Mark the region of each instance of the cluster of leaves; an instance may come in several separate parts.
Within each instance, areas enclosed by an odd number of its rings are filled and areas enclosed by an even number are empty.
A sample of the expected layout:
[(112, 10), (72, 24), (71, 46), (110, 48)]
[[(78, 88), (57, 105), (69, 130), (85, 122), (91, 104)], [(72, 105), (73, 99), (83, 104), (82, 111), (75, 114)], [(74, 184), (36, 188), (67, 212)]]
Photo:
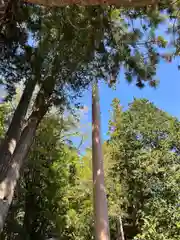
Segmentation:
[[(4, 231), (2, 235), (2, 239), (44, 239), (55, 235), (60, 236), (64, 239), (63, 236), (69, 239), (68, 235), (70, 234), (69, 229), (68, 216), (69, 204), (68, 189), (74, 186), (74, 184), (70, 182), (73, 174), (70, 169), (77, 156), (76, 150), (62, 141), (62, 133), (64, 135), (69, 129), (70, 123), (56, 117), (56, 114), (49, 114), (44, 120), (39, 128), (30, 153), (24, 165), (22, 172), (23, 173), (20, 181), (17, 187), (15, 195), (9, 214)], [(1, 111), (2, 117), (4, 112)]]
[[(179, 221), (179, 196), (180, 176), (179, 161), (180, 125), (179, 121), (160, 110), (146, 100), (134, 100), (127, 111), (123, 112), (118, 100), (116, 98), (113, 102), (112, 120), (110, 122), (110, 139), (104, 144), (105, 168), (106, 183), (109, 206), (110, 227), (112, 240), (117, 238), (117, 222), (120, 215), (122, 217), (124, 232), (127, 239), (177, 240), (180, 234)], [(50, 114), (44, 119), (39, 128), (29, 156), (25, 164), (21, 180), (17, 188), (15, 196), (6, 224), (2, 239), (43, 239), (54, 236), (58, 239), (94, 239), (93, 228), (92, 180), (91, 155), (91, 149), (87, 150), (85, 157), (78, 156), (76, 149), (62, 140), (71, 125), (69, 121), (61, 120), (54, 114)], [(5, 117), (3, 108), (0, 115), (3, 122)]]
[[(157, 83), (154, 79), (157, 65), (162, 55), (159, 54), (160, 48), (166, 48), (167, 41), (161, 36), (157, 35), (156, 30), (159, 25), (165, 22), (163, 10), (167, 8), (171, 15), (177, 13), (178, 5), (170, 11), (166, 2), (162, 1), (159, 9), (152, 9), (128, 10), (97, 6), (85, 7), (76, 6), (50, 9), (23, 4), (19, 18), (13, 18), (13, 32), (0, 54), (0, 66), (1, 82), (5, 85), (10, 97), (14, 96), (15, 84), (22, 81), (26, 83), (36, 78), (38, 85), (51, 96), (48, 100), (54, 105), (59, 105), (64, 108), (73, 103), (75, 98), (96, 78), (111, 79), (110, 86), (115, 82), (121, 66), (125, 69), (126, 78), (130, 83), (135, 79), (136, 85), (142, 89), (147, 83), (154, 87)], [(128, 111), (123, 114), (118, 104), (115, 100), (114, 120), (111, 124), (111, 136), (109, 142), (104, 145), (108, 161), (106, 171), (112, 235), (115, 239), (117, 214), (123, 215), (125, 233), (130, 239), (138, 234), (138, 238), (161, 239), (177, 239), (178, 234), (178, 215), (170, 209), (175, 209), (177, 205), (177, 183), (179, 179), (179, 122), (160, 111), (145, 101), (135, 101)], [(20, 194), (14, 200), (4, 237), (11, 239), (16, 238), (16, 234), (35, 239), (41, 239), (49, 236), (51, 231), (57, 233), (64, 239), (88, 239), (92, 237), (92, 213), (91, 188), (89, 184), (89, 172), (91, 168), (86, 165), (84, 175), (81, 170), (80, 161), (74, 149), (63, 143), (59, 143), (59, 131), (62, 127), (57, 119), (50, 118), (44, 120), (37, 134), (20, 186)], [(171, 210), (171, 228), (167, 228), (167, 222), (163, 216)], [(8, 37), (8, 29), (9, 24), (2, 29), (2, 33)], [(12, 227), (16, 226), (16, 230), (11, 230), (10, 219), (16, 219), (17, 225), (13, 220)], [(55, 82), (53, 91), (49, 93), (53, 81)], [(176, 34), (176, 43), (179, 35), (177, 27)], [(3, 111), (0, 120), (4, 121)], [(172, 54), (165, 58), (171, 60)], [(178, 43), (174, 45), (178, 50)], [(163, 203), (164, 209), (159, 206)]]
[(178, 239), (180, 234), (179, 221), (179, 201), (180, 171), (179, 164), (180, 162), (178, 144), (179, 146), (179, 121), (158, 109), (151, 103), (146, 100), (134, 100), (127, 111), (123, 112), (116, 98), (113, 103), (113, 118), (110, 124), (110, 137), (109, 144), (111, 159), (113, 159), (113, 166), (109, 174), (115, 179), (119, 179), (122, 191), (118, 194), (121, 198), (121, 207), (123, 214), (124, 228), (126, 236), (130, 239), (137, 237), (134, 239)]
[[(5, 31), (13, 37), (8, 37), (8, 45), (4, 43), (4, 49), (1, 53), (1, 83), (5, 84), (10, 96), (14, 95), (14, 84), (25, 79), (28, 80), (36, 75), (38, 82), (43, 82), (48, 75), (55, 75), (57, 83), (55, 89), (56, 96), (54, 100), (55, 104), (59, 103), (58, 99), (62, 99), (65, 93), (67, 99), (77, 96), (73, 91), (78, 92), (83, 89), (95, 78), (100, 78), (116, 80), (120, 67), (125, 67), (127, 81), (132, 82), (135, 76), (137, 86), (142, 87), (147, 83), (154, 87), (156, 83), (154, 76), (156, 72), (156, 67), (160, 58), (159, 52), (160, 48), (166, 47), (166, 41), (162, 36), (158, 36), (156, 32), (157, 27), (166, 20), (160, 9), (167, 9), (167, 4), (163, 4), (158, 10), (141, 8), (140, 10), (131, 10), (117, 9), (113, 7), (97, 6), (82, 7), (76, 6), (49, 9), (28, 4), (21, 3), (18, 11), (14, 12), (14, 16), (2, 30), (3, 35)], [(173, 16), (179, 7), (175, 5), (172, 11)], [(23, 36), (16, 36), (17, 31), (21, 31)], [(13, 27), (13, 31), (8, 30), (9, 25)]]
[[(79, 157), (76, 149), (72, 146), (68, 140), (69, 134), (76, 124), (77, 118), (61, 118), (57, 116), (57, 112), (55, 111), (46, 116), (42, 122), (37, 132), (31, 151), (24, 164), (22, 171), (21, 178), (16, 190), (15, 195), (1, 239), (9, 239), (13, 240), (20, 239), (44, 239), (52, 237), (56, 237), (62, 239), (84, 239), (85, 236), (88, 239), (92, 237), (92, 200), (90, 196), (92, 196), (89, 191), (91, 184), (87, 184), (86, 179), (90, 179), (91, 173), (88, 166), (82, 169), (82, 162)], [(0, 126), (4, 133), (6, 126), (6, 113), (8, 109), (6, 104), (2, 104), (0, 110), (0, 116), (1, 124)], [(87, 177), (87, 170), (89, 173)]]
[(5, 129), (4, 125), (5, 127), (5, 116), (7, 112), (7, 108), (3, 105), (0, 105), (0, 138), (2, 138), (4, 134)]

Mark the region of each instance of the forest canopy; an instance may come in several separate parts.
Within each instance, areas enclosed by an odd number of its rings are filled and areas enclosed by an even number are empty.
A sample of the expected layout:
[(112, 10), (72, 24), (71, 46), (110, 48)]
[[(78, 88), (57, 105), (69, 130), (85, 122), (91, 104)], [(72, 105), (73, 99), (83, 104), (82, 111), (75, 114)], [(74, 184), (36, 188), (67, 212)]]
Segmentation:
[[(97, 81), (102, 81), (110, 87), (116, 87), (119, 79), (119, 73), (122, 69), (126, 80), (141, 89), (149, 86), (155, 88), (159, 85), (156, 75), (158, 65), (162, 60), (171, 63), (173, 59), (179, 56), (180, 25), (179, 13), (180, 1), (160, 1), (158, 6), (134, 7), (129, 8), (104, 5), (88, 6), (89, 7), (76, 5), (52, 8), (16, 1), (9, 1), (6, 9), (0, 5), (0, 86), (4, 87), (6, 94), (0, 106), (0, 132), (1, 136), (0, 153), (0, 231), (3, 239), (43, 239), (54, 235), (61, 239), (85, 239), (93, 238), (96, 222), (92, 216), (92, 181), (90, 175), (94, 171), (91, 167), (91, 149), (82, 157), (68, 136), (77, 123), (76, 115), (78, 110), (82, 107), (79, 100), (85, 91), (96, 85)], [(112, 118), (109, 124), (109, 140), (103, 143), (106, 169), (105, 173), (108, 195), (111, 237), (115, 239), (119, 236), (119, 229), (123, 226), (125, 239), (153, 239), (166, 240), (178, 239), (179, 233), (179, 213), (178, 209), (179, 189), (179, 120), (172, 117), (157, 108), (151, 103), (144, 99), (134, 100), (127, 111), (123, 111), (116, 98), (112, 105)], [(21, 88), (21, 95), (18, 101), (14, 99), (19, 85)], [(93, 106), (98, 106), (98, 99), (93, 92), (94, 102)], [(66, 118), (67, 114), (71, 115), (73, 122)], [(93, 124), (93, 130), (101, 129)], [(98, 120), (99, 111), (94, 115)], [(101, 142), (99, 138), (94, 146)], [(15, 108), (11, 107), (15, 100)], [(164, 32), (159, 31), (163, 27)], [(97, 159), (101, 163), (102, 159)]]
[[(129, 240), (136, 239), (159, 240), (178, 240), (180, 235), (180, 211), (179, 207), (180, 181), (179, 134), (180, 124), (179, 120), (159, 109), (152, 103), (145, 99), (135, 99), (126, 111), (123, 111), (118, 99), (114, 99), (112, 105), (112, 116), (109, 123), (109, 139), (103, 145), (105, 157), (105, 176), (108, 195), (111, 239), (117, 239), (118, 235), (117, 227), (120, 216), (122, 219), (125, 237)], [(26, 161), (21, 179), (18, 185), (15, 195), (1, 239), (44, 239), (55, 236), (59, 239), (93, 239), (92, 183), (91, 148), (87, 149), (85, 155), (81, 156), (73, 145), (66, 141), (62, 141), (61, 134), (66, 135), (77, 122), (67, 118), (62, 119), (54, 112), (45, 117), (39, 128), (30, 153)], [(4, 113), (7, 109), (7, 105), (2, 105), (0, 109), (1, 129), (5, 129), (5, 117)]]

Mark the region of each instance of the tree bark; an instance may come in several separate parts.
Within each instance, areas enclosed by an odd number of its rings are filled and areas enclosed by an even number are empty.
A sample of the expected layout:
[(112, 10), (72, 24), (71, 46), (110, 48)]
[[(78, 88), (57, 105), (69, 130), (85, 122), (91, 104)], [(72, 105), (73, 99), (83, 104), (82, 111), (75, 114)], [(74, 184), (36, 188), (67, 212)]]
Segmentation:
[(17, 144), (19, 140), (23, 126), (25, 117), (35, 88), (36, 84), (36, 79), (33, 79), (28, 81), (24, 90), (22, 96), (18, 105), (15, 111), (8, 130), (6, 134), (5, 138), (2, 142), (0, 148), (0, 182), (1, 180), (2, 182), (5, 177), (8, 170), (8, 167), (10, 163), (10, 160), (15, 150)]
[(12, 160), (11, 166), (8, 171), (5, 179), (1, 182), (0, 187), (0, 231), (2, 231), (7, 214), (11, 203), (13, 198), (15, 188), (17, 181), (19, 178), (19, 172), (25, 156), (26, 156), (28, 151), (29, 151), (37, 126), (37, 119), (32, 119), (30, 123), (24, 129), (20, 140), (13, 155)]
[(125, 240), (123, 228), (122, 220), (121, 216), (119, 216), (117, 224), (118, 232), (118, 236), (117, 240)]
[(55, 77), (51, 79), (47, 79), (42, 85), (37, 96), (33, 107), (33, 111), (29, 118), (25, 127), (21, 134), (20, 139), (18, 142), (14, 152), (10, 159), (10, 164), (4, 161), (4, 167), (7, 171), (5, 178), (1, 181), (0, 186), (0, 234), (3, 229), (4, 224), (14, 195), (14, 191), (20, 174), (20, 170), (27, 156), (31, 146), (38, 126), (44, 116), (47, 112), (51, 104), (51, 97), (56, 83), (56, 79)]
[(100, 108), (99, 104), (98, 87), (96, 82), (93, 87), (92, 94), (92, 148), (93, 182), (94, 203), (94, 207), (95, 225), (96, 240), (109, 240), (110, 237), (109, 232), (108, 209), (107, 206), (107, 199), (105, 189), (104, 175), (103, 160), (103, 156), (101, 139), (100, 132)]
[(149, 5), (157, 4), (158, 1), (152, 0), (113, 0), (62, 0), (26, 0), (26, 2), (28, 2), (40, 5), (49, 6), (51, 7), (56, 6), (60, 6), (73, 5), (75, 4), (84, 6), (97, 5), (114, 5), (117, 7), (143, 7)]
[[(37, 212), (35, 208), (34, 210), (34, 201), (36, 196), (34, 196), (29, 190), (28, 192), (28, 188), (27, 187), (27, 192), (25, 198), (25, 213), (23, 221), (23, 224), (24, 234), (20, 236), (20, 239), (23, 240), (27, 239), (27, 236), (30, 240), (32, 238), (30, 237), (33, 232), (36, 233), (36, 229), (33, 228), (34, 224), (33, 224), (35, 220), (36, 222), (37, 216), (36, 218)], [(33, 237), (32, 239), (34, 239)]]

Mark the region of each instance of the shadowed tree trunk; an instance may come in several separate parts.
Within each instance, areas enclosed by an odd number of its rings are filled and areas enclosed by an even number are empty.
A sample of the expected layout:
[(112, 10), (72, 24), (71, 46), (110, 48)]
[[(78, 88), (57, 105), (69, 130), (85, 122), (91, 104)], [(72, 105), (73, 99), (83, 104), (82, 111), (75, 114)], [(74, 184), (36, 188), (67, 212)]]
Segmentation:
[(119, 220), (117, 222), (118, 236), (117, 240), (125, 240), (123, 228), (122, 219), (120, 215), (117, 220)]
[[(18, 240), (26, 240), (28, 237), (28, 239), (43, 240), (44, 238), (42, 234), (41, 233), (41, 228), (39, 227), (38, 216), (39, 213), (38, 210), (36, 203), (36, 196), (31, 193), (30, 191), (27, 191), (25, 199), (25, 216), (24, 214), (23, 224), (24, 234), (19, 236)], [(43, 221), (42, 224), (43, 226)], [(28, 190), (28, 188), (26, 189)]]
[(2, 231), (4, 224), (10, 205), (12, 201), (16, 184), (19, 177), (19, 172), (24, 158), (29, 150), (32, 143), (32, 140), (36, 130), (38, 124), (37, 119), (32, 119), (31, 121), (23, 131), (21, 138), (12, 157), (11, 165), (9, 168), (5, 178), (4, 179), (1, 183), (0, 186), (1, 199), (0, 200), (0, 231)]
[(10, 163), (11, 165), (10, 160), (15, 150), (17, 144), (20, 138), (21, 133), (22, 131), (25, 118), (31, 99), (36, 85), (36, 79), (33, 79), (28, 81), (24, 90), (22, 96), (18, 105), (15, 111), (9, 127), (4, 140), (2, 142), (0, 146), (0, 183), (4, 179), (8, 170)]
[(10, 159), (10, 164), (4, 162), (5, 167), (7, 171), (6, 175), (0, 184), (0, 232), (2, 231), (14, 194), (14, 191), (20, 174), (20, 170), (26, 158), (31, 146), (38, 126), (44, 116), (47, 112), (49, 108), (51, 103), (50, 99), (55, 85), (55, 78), (49, 83), (49, 88), (44, 91), (44, 86), (46, 82), (44, 84), (41, 88), (36, 98), (33, 109), (34, 109), (28, 120), (26, 125), (23, 130), (21, 134), (20, 139), (15, 149), (14, 153)]
[(114, 5), (118, 7), (122, 7), (120, 6), (127, 7), (141, 7), (154, 4), (158, 2), (159, 1), (151, 0), (26, 0), (26, 2), (47, 6), (63, 6), (76, 4), (81, 5), (87, 6), (90, 5), (105, 5), (103, 4), (110, 5)]
[(94, 210), (95, 224), (95, 228), (96, 240), (109, 240), (109, 225), (108, 216), (107, 199), (105, 189), (104, 175), (103, 160), (103, 156), (101, 139), (100, 132), (100, 108), (99, 104), (98, 87), (97, 83), (95, 83), (92, 90), (92, 146), (93, 178), (93, 182), (94, 204)]
[(3, 18), (4, 15), (8, 4), (8, 0), (3, 0), (5, 1), (0, 0), (0, 19)]

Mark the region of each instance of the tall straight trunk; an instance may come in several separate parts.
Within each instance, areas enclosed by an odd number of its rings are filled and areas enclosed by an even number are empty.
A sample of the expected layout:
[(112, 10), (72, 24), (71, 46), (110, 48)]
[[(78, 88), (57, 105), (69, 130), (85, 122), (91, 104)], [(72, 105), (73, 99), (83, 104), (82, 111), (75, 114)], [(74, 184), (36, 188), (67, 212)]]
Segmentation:
[(8, 130), (6, 134), (5, 138), (2, 142), (1, 146), (0, 147), (0, 181), (3, 181), (4, 177), (5, 177), (8, 170), (8, 165), (10, 164), (10, 160), (15, 150), (17, 144), (21, 135), (21, 132), (23, 128), (24, 121), (30, 102), (37, 82), (35, 78), (33, 79), (28, 81), (22, 95), (18, 105), (15, 111)]
[(103, 162), (103, 156), (101, 139), (100, 128), (100, 108), (99, 104), (98, 87), (97, 83), (95, 83), (92, 90), (92, 148), (93, 182), (94, 204), (94, 208), (95, 226), (96, 240), (110, 240), (109, 229), (108, 212), (107, 203), (107, 199), (105, 189), (104, 173)]
[(117, 226), (118, 232), (118, 236), (117, 240), (125, 240), (123, 228), (122, 219), (120, 215), (118, 218)]

